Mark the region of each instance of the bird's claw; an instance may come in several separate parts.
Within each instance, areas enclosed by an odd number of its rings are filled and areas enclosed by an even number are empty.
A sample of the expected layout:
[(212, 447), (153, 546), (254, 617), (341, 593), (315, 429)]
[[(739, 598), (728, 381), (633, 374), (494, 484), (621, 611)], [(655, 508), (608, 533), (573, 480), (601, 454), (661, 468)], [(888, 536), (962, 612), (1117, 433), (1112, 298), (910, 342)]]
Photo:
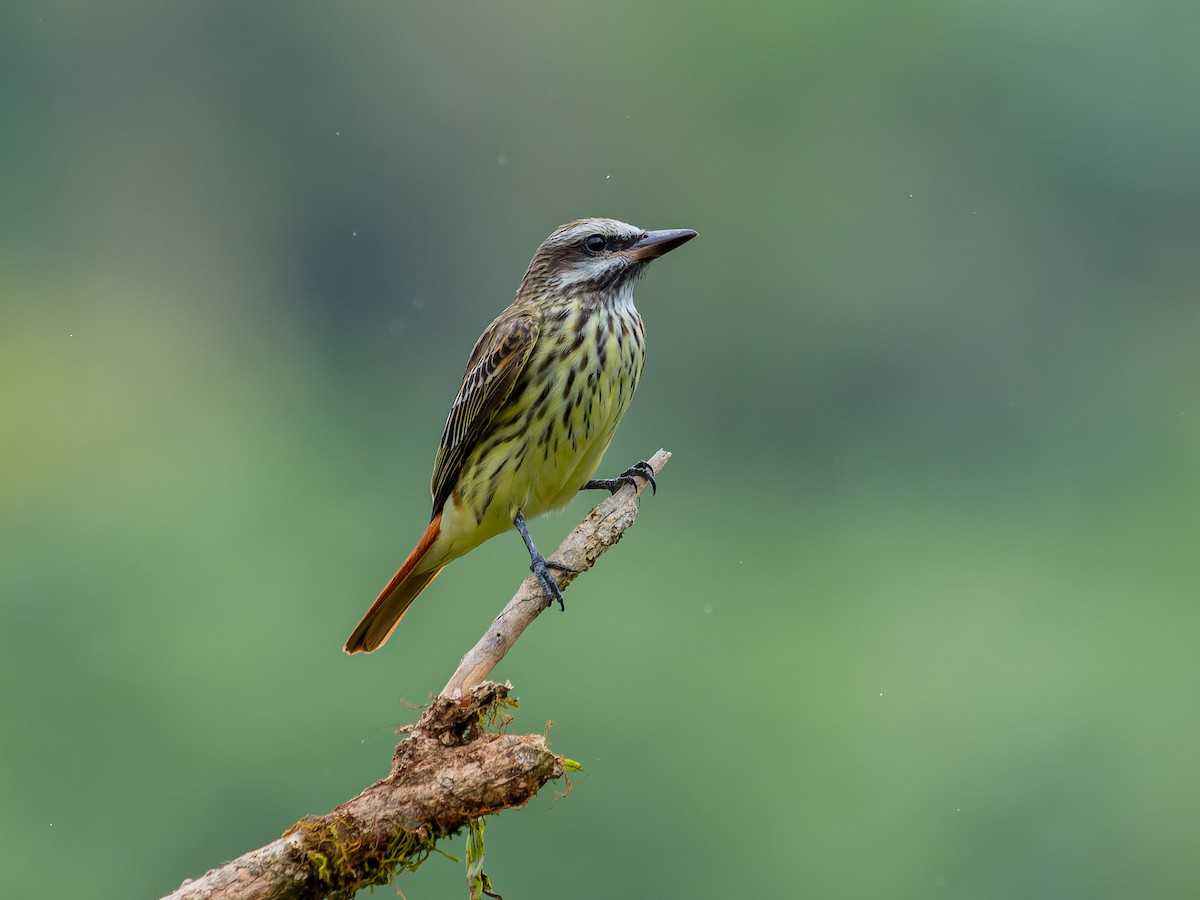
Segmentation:
[(572, 571), (567, 567), (546, 560), (539, 554), (531, 560), (530, 570), (538, 580), (552, 605), (554, 601), (558, 602), (561, 611), (565, 611), (565, 604), (561, 590), (548, 569), (552, 567)]
[(652, 491), (652, 495), (656, 495), (656, 483), (654, 471), (647, 461), (641, 460), (628, 468), (619, 476), (617, 480), (622, 482), (631, 484), (636, 487), (638, 477), (644, 478), (649, 484)]
[(651, 487), (652, 494), (656, 494), (656, 482), (653, 468), (645, 460), (635, 463), (615, 478), (609, 479), (594, 479), (587, 482), (582, 489), (605, 489), (614, 493), (626, 484), (637, 488), (637, 478), (644, 478)]

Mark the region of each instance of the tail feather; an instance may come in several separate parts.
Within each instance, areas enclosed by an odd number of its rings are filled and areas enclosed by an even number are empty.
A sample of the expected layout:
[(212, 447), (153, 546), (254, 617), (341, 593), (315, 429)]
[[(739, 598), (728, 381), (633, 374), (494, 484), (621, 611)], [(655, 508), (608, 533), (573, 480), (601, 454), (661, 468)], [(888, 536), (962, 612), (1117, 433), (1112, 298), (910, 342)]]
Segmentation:
[(385, 643), (415, 598), (440, 572), (443, 566), (422, 569), (420, 565), (430, 550), (439, 535), (442, 515), (440, 511), (433, 519), (423, 537), (356, 627), (344, 646), (345, 653), (370, 652), (376, 650)]

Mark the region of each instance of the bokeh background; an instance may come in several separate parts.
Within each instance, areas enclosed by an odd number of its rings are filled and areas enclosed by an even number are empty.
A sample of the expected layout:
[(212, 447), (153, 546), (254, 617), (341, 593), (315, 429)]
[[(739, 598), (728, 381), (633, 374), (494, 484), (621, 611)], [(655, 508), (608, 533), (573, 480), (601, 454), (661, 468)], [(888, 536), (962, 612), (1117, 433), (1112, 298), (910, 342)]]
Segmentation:
[[(506, 897), (1180, 897), (1196, 891), (1200, 736), (1200, 402), (1200, 13), (1194, 3), (611, 3), (17, 2), (0, 29), (0, 253), (0, 559), (0, 842), (11, 896), (153, 897), (333, 806), (387, 772), (395, 725), (439, 687), (527, 570), (519, 539), (502, 536), (443, 574), (381, 654), (346, 658), (340, 644), (428, 521), (428, 474), (446, 411), (474, 337), (509, 301), (532, 250), (561, 221), (600, 213), (651, 227), (695, 227), (701, 237), (655, 265), (638, 290), (651, 348), (640, 394), (604, 466), (611, 473), (665, 445), (676, 454), (630, 536), (527, 634), (499, 672), (522, 698), (515, 728), (550, 732), (555, 749), (585, 764), (571, 791), (490, 821), (487, 869)], [(462, 865), (437, 856), (397, 883), (409, 899), (465, 896)], [(587, 506), (534, 523), (535, 539), (552, 548)]]

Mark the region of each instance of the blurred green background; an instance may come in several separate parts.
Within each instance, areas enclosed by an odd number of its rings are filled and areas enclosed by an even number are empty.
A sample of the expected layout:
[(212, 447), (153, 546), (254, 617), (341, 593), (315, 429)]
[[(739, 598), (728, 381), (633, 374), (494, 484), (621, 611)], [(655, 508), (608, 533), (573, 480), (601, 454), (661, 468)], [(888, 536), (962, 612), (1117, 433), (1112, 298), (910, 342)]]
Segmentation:
[[(0, 31), (2, 485), (0, 489), (0, 839), (12, 896), (150, 897), (277, 836), (303, 814), (323, 812), (386, 773), (396, 725), (439, 687), (527, 570), (519, 538), (502, 536), (445, 572), (379, 655), (346, 658), (340, 644), (428, 522), (428, 475), (444, 418), (475, 336), (509, 301), (533, 249), (558, 223), (588, 214), (700, 231), (700, 238), (656, 265), (638, 290), (651, 348), (641, 390), (603, 469), (612, 474), (664, 445), (676, 454), (630, 536), (525, 636), (500, 671), (522, 698), (515, 728), (550, 732), (554, 748), (586, 766), (567, 799), (544, 798), (489, 822), (487, 870), (508, 898), (727, 896), (1051, 898), (1191, 895), (1198, 881), (1200, 698), (1200, 487), (1200, 13), (1194, 3), (604, 3), (17, 3)], [(398, 883), (407, 898), (465, 897), (462, 866), (438, 856)], [(586, 499), (532, 529), (551, 548), (587, 507)]]

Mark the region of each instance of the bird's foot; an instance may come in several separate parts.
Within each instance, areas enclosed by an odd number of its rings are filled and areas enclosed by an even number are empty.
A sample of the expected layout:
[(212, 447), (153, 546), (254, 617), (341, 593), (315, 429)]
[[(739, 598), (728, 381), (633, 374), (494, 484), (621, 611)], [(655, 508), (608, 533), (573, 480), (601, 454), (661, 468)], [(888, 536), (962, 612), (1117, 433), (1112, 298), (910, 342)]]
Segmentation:
[(636, 487), (638, 478), (643, 478), (650, 484), (652, 494), (656, 494), (656, 483), (653, 469), (645, 460), (635, 463), (615, 478), (609, 479), (597, 479), (589, 480), (580, 490), (604, 489), (614, 493), (621, 487), (627, 484)]
[(551, 563), (535, 551), (536, 555), (531, 555), (531, 563), (530, 570), (536, 576), (551, 604), (557, 600), (561, 610), (565, 612), (565, 604), (561, 590), (549, 570), (551, 567), (559, 568), (558, 564)]
[(560, 587), (550, 573), (550, 568), (568, 572), (579, 572), (567, 565), (551, 561), (547, 561), (535, 547), (525, 522), (522, 512), (518, 509), (515, 515), (514, 524), (524, 543), (530, 556), (531, 561), (530, 570), (538, 580), (551, 604), (557, 600), (561, 610), (565, 612), (565, 604)]

